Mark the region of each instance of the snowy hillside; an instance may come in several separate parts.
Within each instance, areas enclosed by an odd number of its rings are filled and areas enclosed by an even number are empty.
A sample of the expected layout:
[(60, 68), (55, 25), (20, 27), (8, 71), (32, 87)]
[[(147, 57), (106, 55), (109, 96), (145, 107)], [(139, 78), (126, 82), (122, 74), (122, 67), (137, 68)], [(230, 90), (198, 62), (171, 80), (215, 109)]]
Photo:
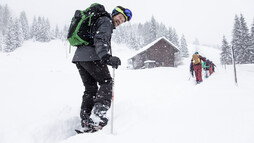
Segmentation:
[(219, 58), (220, 51), (208, 47), (196, 46), (191, 46), (189, 50), (193, 53), (194, 51), (199, 50), (200, 54), (212, 60), (217, 66), (215, 73), (199, 85), (194, 85), (194, 79), (189, 76), (189, 65), (190, 59), (185, 59), (185, 64), (176, 68), (161, 68), (138, 70), (130, 70), (126, 69), (126, 59), (134, 53), (123, 45), (113, 44), (113, 54), (121, 57), (123, 64), (120, 68), (116, 70), (115, 87), (115, 104), (114, 135), (110, 134), (110, 124), (97, 133), (89, 134), (76, 135), (74, 130), (79, 124), (79, 111), (83, 90), (84, 89), (76, 67), (71, 62), (72, 55), (68, 55), (68, 45), (58, 41), (53, 41), (49, 43), (35, 43), (29, 40), (20, 48), (11, 54), (0, 53), (0, 111), (1, 115), (0, 122), (0, 143), (83, 143), (87, 142), (100, 143), (128, 143), (132, 142), (153, 143), (245, 143), (254, 143), (254, 91), (253, 87), (254, 79), (254, 65), (237, 65), (238, 79), (238, 88), (234, 83), (234, 79), (232, 66), (228, 66), (226, 70), (220, 65)]

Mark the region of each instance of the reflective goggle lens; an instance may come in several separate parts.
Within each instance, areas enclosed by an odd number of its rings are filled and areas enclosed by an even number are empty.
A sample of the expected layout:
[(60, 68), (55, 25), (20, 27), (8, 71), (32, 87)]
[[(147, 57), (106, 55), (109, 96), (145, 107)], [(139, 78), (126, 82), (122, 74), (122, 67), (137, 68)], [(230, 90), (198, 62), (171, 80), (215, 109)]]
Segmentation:
[(132, 17), (132, 13), (129, 9), (125, 9), (124, 14), (128, 17), (128, 21), (130, 21)]

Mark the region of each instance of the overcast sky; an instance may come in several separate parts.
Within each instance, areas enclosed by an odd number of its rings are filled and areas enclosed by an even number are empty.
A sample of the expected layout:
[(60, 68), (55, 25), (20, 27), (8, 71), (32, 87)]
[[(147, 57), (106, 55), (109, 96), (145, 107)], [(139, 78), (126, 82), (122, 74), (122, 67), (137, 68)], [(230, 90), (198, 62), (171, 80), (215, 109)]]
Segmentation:
[(131, 9), (133, 13), (133, 17), (130, 23), (143, 23), (150, 20), (153, 15), (158, 22), (161, 22), (168, 26), (174, 27), (179, 35), (184, 34), (188, 42), (192, 42), (196, 37), (203, 44), (221, 44), (223, 34), (230, 42), (232, 37), (232, 31), (234, 22), (234, 18), (237, 13), (238, 17), (242, 13), (246, 20), (249, 30), (254, 18), (254, 0), (152, 0), (101, 0), (96, 1), (82, 0), (1, 0), (0, 4), (2, 5), (7, 4), (16, 16), (22, 11), (26, 12), (30, 25), (32, 21), (33, 16), (43, 16), (48, 18), (53, 26), (57, 24), (61, 27), (65, 24), (69, 25), (71, 19), (76, 9), (85, 9), (91, 4), (95, 2), (103, 4), (108, 12), (111, 12), (114, 7), (120, 5)]

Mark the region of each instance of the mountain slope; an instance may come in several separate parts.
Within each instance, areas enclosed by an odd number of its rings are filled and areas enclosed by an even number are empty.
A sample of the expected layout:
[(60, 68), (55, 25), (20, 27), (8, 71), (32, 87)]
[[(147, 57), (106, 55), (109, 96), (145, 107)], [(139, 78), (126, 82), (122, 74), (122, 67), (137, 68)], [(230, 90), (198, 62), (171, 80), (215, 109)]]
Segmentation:
[[(110, 135), (110, 124), (100, 131), (93, 134), (89, 134), (75, 135), (74, 130), (79, 124), (79, 111), (82, 95), (84, 89), (76, 67), (71, 62), (71, 55), (66, 54), (67, 45), (59, 41), (53, 41), (49, 43), (34, 43), (30, 41), (25, 43), (23, 47), (8, 55), (0, 53), (0, 87), (5, 87), (0, 89), (0, 110), (1, 114), (0, 123), (0, 142), (49, 143), (59, 142), (64, 143), (103, 142), (118, 143), (141, 142), (152, 143), (156, 142), (193, 143), (226, 143), (224, 142), (237, 143), (242, 142), (249, 143), (253, 142), (254, 126), (254, 101), (252, 84), (254, 81), (254, 76), (253, 65), (237, 65), (239, 87), (235, 86), (232, 67), (228, 66), (226, 70), (220, 66), (218, 58), (220, 51), (206, 47), (198, 47), (201, 54), (214, 61), (217, 66), (215, 73), (199, 85), (194, 85), (194, 79), (189, 76), (189, 63), (190, 59), (185, 59), (185, 64), (176, 68), (161, 68), (138, 70), (128, 70), (123, 66), (116, 70), (115, 85), (115, 101), (114, 134)], [(118, 49), (113, 49), (113, 54), (122, 57), (123, 65), (127, 65), (124, 62), (132, 52), (123, 45), (112, 44)], [(191, 45), (190, 52), (196, 51), (197, 47)], [(108, 114), (110, 119), (110, 110)]]

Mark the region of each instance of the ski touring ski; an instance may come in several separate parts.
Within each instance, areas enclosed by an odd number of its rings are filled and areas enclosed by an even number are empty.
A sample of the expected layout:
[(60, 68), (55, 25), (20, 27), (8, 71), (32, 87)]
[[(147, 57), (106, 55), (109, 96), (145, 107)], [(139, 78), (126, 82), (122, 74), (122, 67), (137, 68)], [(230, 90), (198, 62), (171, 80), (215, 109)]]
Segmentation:
[(100, 127), (92, 127), (94, 128), (84, 130), (82, 131), (78, 129), (75, 129), (75, 132), (78, 134), (88, 133), (92, 133), (96, 132), (100, 130), (102, 130), (102, 128)]

